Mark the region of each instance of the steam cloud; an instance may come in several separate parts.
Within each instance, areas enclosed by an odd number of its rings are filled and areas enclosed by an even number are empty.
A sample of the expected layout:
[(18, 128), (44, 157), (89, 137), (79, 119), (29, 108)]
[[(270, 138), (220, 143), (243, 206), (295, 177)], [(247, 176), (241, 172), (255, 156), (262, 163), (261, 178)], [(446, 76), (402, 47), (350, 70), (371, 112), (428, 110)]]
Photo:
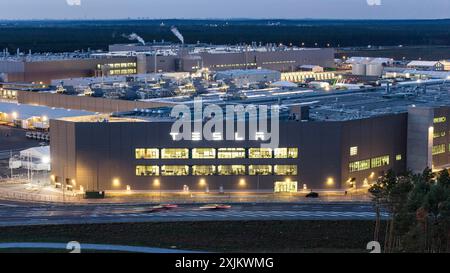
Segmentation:
[(371, 6), (380, 6), (382, 4), (381, 1), (382, 0), (366, 0), (368, 5)]
[(81, 6), (81, 0), (66, 0), (66, 3), (70, 6)]
[(147, 44), (146, 43), (144, 39), (135, 33), (131, 33), (130, 35), (126, 35), (124, 34), (122, 35), (123, 37), (128, 39), (131, 40), (135, 40), (137, 41), (143, 45)]
[(184, 38), (183, 36), (175, 26), (172, 26), (171, 29), (172, 33), (180, 40), (183, 45), (184, 43)]

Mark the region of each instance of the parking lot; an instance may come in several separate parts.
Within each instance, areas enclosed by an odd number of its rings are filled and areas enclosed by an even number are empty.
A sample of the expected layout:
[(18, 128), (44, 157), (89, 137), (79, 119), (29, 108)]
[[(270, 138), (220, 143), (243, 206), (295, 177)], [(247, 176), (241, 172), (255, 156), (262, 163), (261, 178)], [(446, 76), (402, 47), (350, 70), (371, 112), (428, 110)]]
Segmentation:
[[(10, 154), (17, 154), (19, 151), (33, 147), (39, 146), (42, 141), (34, 140), (26, 138), (26, 131), (22, 129), (14, 128), (0, 125), (0, 178), (10, 176), (9, 163), (8, 165)], [(14, 174), (18, 174), (16, 169)]]

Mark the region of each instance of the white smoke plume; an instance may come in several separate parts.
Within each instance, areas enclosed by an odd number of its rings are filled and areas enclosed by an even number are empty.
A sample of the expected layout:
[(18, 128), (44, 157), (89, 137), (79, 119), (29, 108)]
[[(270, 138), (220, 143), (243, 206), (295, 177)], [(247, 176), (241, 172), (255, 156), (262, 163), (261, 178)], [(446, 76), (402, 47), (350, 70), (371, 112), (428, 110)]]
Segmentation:
[(381, 0), (367, 0), (367, 4), (370, 6), (378, 6), (382, 5), (382, 4)]
[(172, 26), (171, 29), (172, 33), (180, 40), (183, 45), (184, 43), (184, 38), (183, 36), (175, 26)]
[(81, 6), (81, 0), (66, 0), (66, 3), (70, 6)]
[(131, 33), (130, 35), (126, 35), (124, 34), (122, 35), (123, 37), (128, 39), (131, 40), (135, 40), (137, 41), (143, 45), (147, 44), (146, 43), (144, 39), (135, 33)]

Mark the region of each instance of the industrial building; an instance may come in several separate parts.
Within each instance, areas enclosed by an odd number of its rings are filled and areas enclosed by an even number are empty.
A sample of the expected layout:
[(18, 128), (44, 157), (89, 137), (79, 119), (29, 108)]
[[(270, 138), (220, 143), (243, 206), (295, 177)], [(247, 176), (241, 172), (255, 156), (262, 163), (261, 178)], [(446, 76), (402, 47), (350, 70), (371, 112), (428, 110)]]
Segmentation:
[(0, 124), (5, 125), (13, 126), (25, 129), (32, 129), (45, 130), (49, 129), (49, 120), (66, 117), (92, 115), (95, 113), (84, 111), (58, 108), (23, 104), (7, 102), (0, 102)]
[(20, 82), (49, 84), (53, 80), (73, 78), (101, 76), (113, 76), (168, 72), (194, 72), (200, 69), (208, 69), (212, 71), (217, 71), (235, 69), (252, 69), (261, 68), (291, 72), (299, 70), (302, 65), (316, 65), (324, 67), (334, 67), (334, 48), (305, 48), (272, 46), (223, 46), (201, 45), (152, 45), (146, 46), (134, 44), (128, 45), (110, 45), (110, 52), (102, 53), (25, 54), (11, 55), (5, 53), (0, 58), (0, 81), (7, 82)]
[(418, 60), (420, 61), (412, 61), (407, 64), (407, 67), (411, 69), (426, 70), (436, 71), (440, 71), (444, 70), (444, 64), (438, 61), (424, 61)]
[[(89, 191), (128, 190), (183, 192), (286, 192), (293, 193), (305, 190), (343, 190), (366, 188), (387, 170), (420, 172), (427, 167), (437, 170), (450, 166), (450, 106), (449, 84), (444, 80), (431, 80), (390, 88), (367, 88), (359, 90), (337, 91), (287, 91), (261, 90), (247, 95), (247, 99), (238, 102), (245, 105), (280, 104), (279, 145), (275, 148), (262, 148), (263, 139), (225, 140), (221, 138), (210, 140), (186, 140), (174, 141), (171, 134), (171, 126), (176, 119), (170, 116), (171, 107), (155, 109), (138, 109), (106, 117), (76, 117), (51, 120), (51, 139), (52, 177), (55, 182), (70, 188)], [(205, 103), (215, 103), (223, 106), (233, 104), (215, 97)], [(249, 115), (244, 126), (250, 126), (254, 121)]]
[(97, 56), (92, 54), (87, 53), (83, 54), (79, 53), (52, 54), (38, 54), (0, 57), (0, 80), (4, 82), (23, 82), (32, 83), (49, 84), (51, 80), (68, 78), (117, 75), (137, 74), (137, 65), (135, 57), (102, 55)]
[(279, 81), (281, 80), (281, 74), (279, 71), (264, 69), (251, 69), (247, 70), (235, 70), (219, 71), (215, 76), (215, 80), (229, 81), (233, 81), (236, 86), (240, 88), (246, 86), (250, 84), (259, 83), (267, 83)]

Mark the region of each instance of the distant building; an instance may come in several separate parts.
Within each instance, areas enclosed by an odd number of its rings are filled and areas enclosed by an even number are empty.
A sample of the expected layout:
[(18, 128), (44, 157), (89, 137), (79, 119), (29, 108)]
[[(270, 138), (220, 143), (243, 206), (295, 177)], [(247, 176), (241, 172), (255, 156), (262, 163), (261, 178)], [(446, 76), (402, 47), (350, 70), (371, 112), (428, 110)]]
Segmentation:
[(230, 80), (234, 82), (237, 87), (242, 87), (250, 84), (257, 83), (266, 83), (279, 81), (281, 78), (281, 73), (278, 71), (263, 69), (251, 69), (249, 70), (230, 70), (217, 72), (215, 76), (215, 80)]
[(58, 79), (86, 77), (124, 75), (137, 73), (137, 65), (135, 57), (113, 56), (95, 56), (88, 54), (82, 54), (69, 53), (63, 54), (45, 55), (41, 54), (26, 56), (0, 57), (0, 74), (3, 82), (22, 82), (48, 84), (53, 80)]
[(408, 68), (421, 70), (427, 70), (440, 71), (444, 70), (444, 66), (441, 62), (437, 61), (413, 61), (407, 64), (407, 66)]
[(74, 53), (21, 55), (15, 56), (5, 55), (0, 58), (0, 81), (9, 82), (30, 82), (49, 84), (52, 80), (87, 77), (114, 76), (168, 72), (194, 72), (200, 69), (207, 69), (211, 71), (218, 71), (242, 69), (254, 69), (258, 68), (276, 70), (282, 72), (289, 72), (298, 71), (302, 65), (312, 65), (324, 67), (334, 67), (334, 48), (306, 48), (266, 46), (258, 47), (232, 46), (190, 45), (183, 47), (176, 45), (141, 46), (137, 45), (112, 45), (108, 53)]
[(440, 61), (443, 65), (444, 66), (444, 70), (446, 71), (450, 71), (450, 60), (444, 60)]
[(302, 71), (306, 71), (315, 73), (319, 73), (324, 72), (324, 68), (320, 66), (314, 65), (302, 65), (299, 70)]

